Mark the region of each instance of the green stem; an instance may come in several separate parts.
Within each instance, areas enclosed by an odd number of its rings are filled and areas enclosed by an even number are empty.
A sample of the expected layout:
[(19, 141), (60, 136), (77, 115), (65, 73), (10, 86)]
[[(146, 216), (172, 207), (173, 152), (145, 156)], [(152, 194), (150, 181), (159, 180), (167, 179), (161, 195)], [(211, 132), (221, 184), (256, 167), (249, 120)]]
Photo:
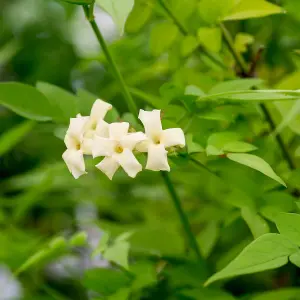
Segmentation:
[[(183, 26), (179, 20), (173, 13), (163, 0), (158, 0), (159, 3), (162, 8), (165, 12), (178, 28), (180, 31), (184, 36), (188, 36), (189, 34), (188, 30)], [(222, 62), (217, 59), (203, 47), (200, 44), (197, 49), (203, 54), (210, 59), (210, 60), (223, 69), (226, 70), (227, 68)]]
[[(242, 71), (242, 74), (246, 77), (250, 77), (248, 68), (243, 58), (236, 50), (234, 46), (233, 40), (229, 32), (224, 25), (225, 24), (220, 23), (220, 26), (222, 30), (223, 34), (224, 37), (236, 61), (239, 65)], [(296, 166), (280, 134), (277, 134), (276, 137), (277, 142), (280, 148), (282, 153), (290, 168), (292, 170), (296, 169)], [(260, 103), (260, 107), (272, 131), (276, 130), (276, 124), (272, 118), (272, 116), (267, 107), (264, 103)], [(292, 94), (292, 92), (295, 92), (295, 96), (297, 92), (298, 91), (283, 91), (284, 93), (289, 92), (287, 93)], [(250, 70), (250, 74), (254, 72), (254, 70)], [(279, 93), (281, 92), (279, 91), (275, 91)]]
[(198, 244), (193, 233), (188, 219), (183, 209), (178, 195), (174, 187), (167, 172), (161, 172), (161, 174), (170, 195), (171, 196), (174, 203), (175, 208), (180, 218), (187, 237), (190, 245), (193, 250), (195, 253), (199, 262), (203, 264), (204, 260), (199, 249)]
[(227, 29), (224, 24), (220, 23), (220, 27), (222, 31), (224, 38), (230, 50), (236, 61), (240, 67), (243, 74), (244, 75), (248, 74), (248, 68), (246, 63), (243, 58), (237, 50), (235, 49), (234, 42), (231, 36), (229, 31)]
[(107, 46), (104, 38), (94, 19), (93, 12), (93, 7), (91, 4), (90, 8), (89, 8), (85, 6), (84, 9), (85, 14), (90, 24), (99, 43), (117, 79), (119, 83), (123, 93), (125, 99), (129, 109), (132, 114), (137, 118), (138, 114), (138, 110), (134, 101), (128, 89), (123, 77), (120, 72)]
[[(83, 8), (86, 16), (89, 22), (108, 61), (114, 72), (114, 73), (122, 88), (122, 91), (128, 106), (133, 115), (137, 118), (138, 114), (138, 111), (133, 99), (125, 82), (114, 60), (98, 27), (94, 19), (93, 14), (93, 6), (88, 7), (84, 6)], [(172, 199), (181, 221), (187, 237), (190, 243), (190, 246), (195, 252), (199, 261), (204, 262), (199, 249), (195, 238), (193, 234), (187, 217), (184, 212), (180, 202), (180, 200), (170, 179), (167, 173), (161, 172), (163, 178), (170, 195)]]

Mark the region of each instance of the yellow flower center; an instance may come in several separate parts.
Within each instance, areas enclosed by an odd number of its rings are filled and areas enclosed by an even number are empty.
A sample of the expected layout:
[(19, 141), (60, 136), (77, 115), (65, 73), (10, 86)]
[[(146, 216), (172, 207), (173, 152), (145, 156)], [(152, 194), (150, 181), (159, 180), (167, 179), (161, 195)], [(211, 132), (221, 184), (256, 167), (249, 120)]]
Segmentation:
[(115, 147), (115, 152), (118, 153), (122, 153), (124, 150), (122, 146), (118, 145)]
[(158, 144), (156, 145), (160, 144), (160, 137), (158, 136), (154, 136), (153, 139), (154, 144)]

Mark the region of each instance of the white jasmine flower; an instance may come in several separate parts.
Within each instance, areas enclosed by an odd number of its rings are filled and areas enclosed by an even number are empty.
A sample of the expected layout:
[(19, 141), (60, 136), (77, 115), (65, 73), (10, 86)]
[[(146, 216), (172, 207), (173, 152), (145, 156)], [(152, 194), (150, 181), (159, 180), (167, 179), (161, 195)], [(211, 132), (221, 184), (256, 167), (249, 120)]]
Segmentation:
[(95, 101), (95, 102), (92, 108), (90, 116), (81, 116), (80, 114), (75, 118), (71, 118), (69, 127), (66, 134), (64, 141), (67, 149), (62, 156), (70, 172), (71, 172), (75, 179), (86, 173), (85, 169), (84, 154), (91, 154), (91, 149), (95, 132), (99, 135), (104, 136), (108, 135), (108, 125), (103, 119), (108, 111), (113, 107), (111, 105), (99, 99)]
[(147, 139), (146, 141), (139, 144), (137, 148), (140, 152), (148, 152), (148, 156), (146, 168), (153, 171), (170, 171), (170, 167), (168, 163), (167, 152), (166, 148), (175, 146), (184, 147), (185, 145), (185, 138), (183, 130), (180, 128), (174, 128), (163, 130), (160, 117), (161, 111), (159, 110), (148, 111), (140, 110), (139, 114), (139, 118), (144, 126)]
[(108, 124), (103, 120), (105, 116), (110, 109), (112, 109), (112, 105), (99, 99), (97, 99), (94, 104), (91, 110), (90, 116), (87, 121), (84, 128), (84, 138), (83, 142), (85, 150), (85, 154), (92, 154), (92, 150), (91, 148), (93, 143), (93, 139), (95, 135), (96, 134), (100, 136), (107, 137), (108, 135)]
[(111, 179), (119, 167), (120, 165), (130, 177), (135, 177), (142, 169), (142, 167), (132, 152), (136, 145), (142, 141), (146, 139), (145, 135), (141, 132), (132, 133), (128, 133), (129, 123), (125, 122), (119, 123), (113, 123), (108, 125), (109, 136), (107, 138), (96, 135), (94, 141), (92, 151), (93, 157), (106, 156), (96, 167), (100, 169), (104, 173)]

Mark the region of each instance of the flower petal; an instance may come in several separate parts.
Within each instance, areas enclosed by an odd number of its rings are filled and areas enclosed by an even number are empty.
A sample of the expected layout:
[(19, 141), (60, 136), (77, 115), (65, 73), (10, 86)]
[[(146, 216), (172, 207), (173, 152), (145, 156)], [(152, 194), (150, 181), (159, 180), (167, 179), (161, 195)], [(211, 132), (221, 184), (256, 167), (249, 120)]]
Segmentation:
[(121, 165), (124, 170), (129, 176), (133, 178), (136, 177), (137, 173), (139, 173), (142, 169), (142, 165), (141, 165), (133, 154), (131, 150), (127, 149), (124, 149), (124, 150), (122, 153), (114, 155), (115, 160)]
[(69, 127), (67, 131), (68, 134), (72, 136), (78, 137), (82, 135), (84, 131), (85, 124), (89, 121), (89, 117), (86, 117), (78, 116), (75, 118), (71, 118), (70, 121)]
[(154, 143), (150, 141), (152, 140), (147, 139), (143, 141), (138, 143), (135, 148), (137, 151), (142, 152), (148, 152), (148, 149), (151, 144), (152, 144)]
[(92, 148), (92, 152), (93, 158), (101, 156), (112, 156), (114, 152), (115, 147), (117, 146), (117, 142), (113, 140), (110, 140), (110, 139), (97, 136), (95, 136)]
[(163, 131), (161, 139), (161, 143), (164, 144), (165, 147), (170, 147), (175, 146), (184, 147), (185, 145), (185, 138), (183, 130), (180, 128), (170, 128), (172, 129), (167, 129)]
[(148, 157), (147, 162), (146, 169), (154, 171), (170, 171), (170, 168), (168, 163), (167, 152), (164, 147), (164, 145), (160, 144), (159, 145), (151, 144), (148, 149)]
[(64, 160), (70, 172), (71, 172), (75, 179), (79, 178), (81, 175), (86, 174), (85, 168), (85, 164), (83, 154), (84, 153), (80, 150), (76, 151), (76, 150), (67, 149), (63, 154), (62, 157)]
[(119, 164), (114, 158), (110, 157), (105, 157), (100, 163), (95, 166), (100, 170), (105, 174), (106, 174), (111, 181), (115, 173), (119, 167)]
[(103, 120), (99, 120), (97, 124), (96, 131), (97, 135), (101, 137), (107, 137), (108, 139), (109, 135), (109, 124)]
[(123, 137), (127, 135), (129, 127), (129, 123), (127, 122), (121, 122), (119, 123), (113, 123), (109, 124), (109, 137), (114, 140), (120, 141)]
[(91, 110), (91, 119), (98, 121), (104, 118), (107, 112), (111, 109), (112, 109), (112, 105), (108, 103), (103, 101), (104, 100), (97, 99), (93, 105), (92, 109)]
[(140, 110), (138, 118), (140, 119), (144, 126), (146, 135), (151, 138), (160, 136), (162, 129), (161, 119), (160, 117), (161, 111), (159, 110), (148, 111)]
[(130, 133), (125, 136), (121, 141), (121, 146), (122, 144), (123, 148), (128, 148), (129, 150), (133, 150), (137, 144), (141, 142), (146, 140), (147, 139), (145, 134), (141, 132), (138, 132), (134, 133)]
[(84, 138), (82, 143), (81, 146), (81, 150), (82, 150), (84, 154), (88, 155), (92, 155), (92, 149), (94, 142), (95, 141), (91, 138)]

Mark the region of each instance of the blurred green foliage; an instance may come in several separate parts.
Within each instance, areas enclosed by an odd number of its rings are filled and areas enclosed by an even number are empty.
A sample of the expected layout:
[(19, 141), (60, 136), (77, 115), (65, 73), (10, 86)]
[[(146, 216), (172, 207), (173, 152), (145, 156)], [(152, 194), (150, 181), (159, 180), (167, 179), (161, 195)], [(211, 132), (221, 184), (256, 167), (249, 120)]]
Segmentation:
[[(190, 249), (166, 188), (158, 173), (142, 171), (135, 180), (119, 170), (112, 182), (94, 167), (95, 161), (87, 160), (88, 174), (75, 182), (61, 158), (65, 147), (62, 140), (70, 117), (77, 113), (88, 114), (96, 96), (114, 105), (115, 109), (108, 116), (108, 121), (125, 120), (140, 128), (128, 110), (120, 87), (79, 5), (70, 5), (91, 1), (19, 0), (1, 0), (0, 5), (0, 82), (0, 130), (0, 264), (8, 266), (22, 284), (22, 299), (34, 300), (67, 299), (121, 299), (211, 299), (216, 300), (249, 299), (255, 300), (282, 299), (300, 299), (299, 260), (296, 245), (278, 247), (272, 244), (262, 250), (257, 241), (276, 235), (280, 242), (286, 239), (281, 213), (299, 213), (300, 179), (300, 135), (299, 93), (279, 94), (275, 90), (299, 90), (300, 70), (300, 5), (298, 0), (256, 1), (234, 0), (157, 0), (113, 1), (118, 8), (111, 12), (110, 1), (96, 2), (113, 15), (117, 25), (98, 6), (95, 11), (96, 20), (109, 44), (109, 48), (139, 108), (162, 108), (164, 128), (181, 127), (186, 131), (187, 154), (170, 156), (171, 177), (189, 220), (205, 263), (197, 263)], [(216, 277), (229, 277), (235, 265), (222, 269), (243, 251), (239, 257), (255, 268), (257, 251), (272, 253), (275, 247), (281, 260), (276, 269), (226, 280), (204, 288), (204, 283), (210, 276), (223, 269)], [(232, 43), (250, 71), (246, 75), (225, 40), (226, 32), (232, 37)], [(252, 153), (265, 160), (269, 166), (250, 159)], [(259, 93), (252, 89), (275, 89), (272, 93)], [(287, 184), (287, 189), (268, 177)], [(278, 135), (284, 146), (284, 154), (278, 140)], [(242, 89), (244, 94), (231, 94)]]

